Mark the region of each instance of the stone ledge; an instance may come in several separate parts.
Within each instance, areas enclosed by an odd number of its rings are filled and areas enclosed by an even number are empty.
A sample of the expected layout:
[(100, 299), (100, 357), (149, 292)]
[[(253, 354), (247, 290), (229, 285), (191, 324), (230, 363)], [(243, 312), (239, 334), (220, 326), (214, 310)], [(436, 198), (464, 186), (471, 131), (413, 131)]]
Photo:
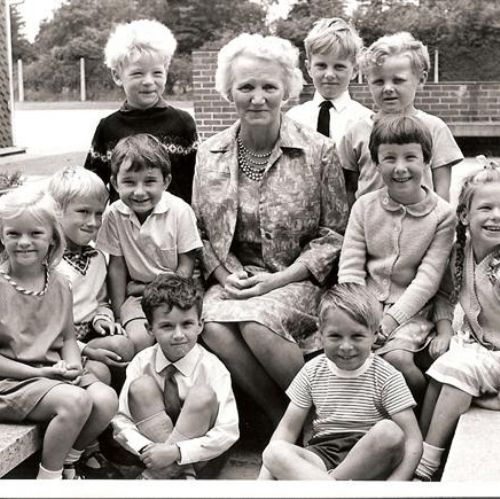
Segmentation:
[(41, 427), (33, 424), (0, 424), (0, 478), (17, 466), (39, 449), (41, 447), (42, 437)]
[(458, 481), (500, 481), (500, 412), (473, 407), (460, 417), (441, 480), (445, 482)]
[(500, 122), (467, 122), (457, 123), (449, 122), (448, 126), (455, 137), (500, 137)]

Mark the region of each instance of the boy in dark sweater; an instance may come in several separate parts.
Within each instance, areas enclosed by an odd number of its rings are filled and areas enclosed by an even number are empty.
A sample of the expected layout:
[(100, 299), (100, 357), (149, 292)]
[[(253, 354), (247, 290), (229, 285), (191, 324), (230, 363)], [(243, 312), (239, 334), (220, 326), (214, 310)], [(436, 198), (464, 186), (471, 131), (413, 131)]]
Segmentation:
[(121, 138), (141, 133), (148, 133), (157, 137), (167, 148), (170, 154), (172, 179), (169, 188), (171, 193), (190, 203), (197, 142), (195, 122), (190, 114), (167, 103), (162, 96), (165, 88), (168, 68), (177, 43), (169, 28), (156, 21), (140, 20), (117, 26), (110, 36), (105, 48), (105, 63), (111, 70), (113, 79), (117, 85), (123, 87), (126, 99), (121, 108), (100, 121), (94, 134), (91, 147), (85, 162), (85, 167), (95, 172), (111, 190), (111, 202), (119, 197), (109, 182), (111, 173), (110, 165), (111, 151)]

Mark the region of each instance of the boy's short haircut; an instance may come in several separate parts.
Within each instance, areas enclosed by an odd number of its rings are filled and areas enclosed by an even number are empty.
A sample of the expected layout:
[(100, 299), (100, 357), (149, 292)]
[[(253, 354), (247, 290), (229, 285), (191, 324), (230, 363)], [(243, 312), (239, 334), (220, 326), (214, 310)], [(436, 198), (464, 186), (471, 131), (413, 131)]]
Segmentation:
[(419, 78), (428, 73), (430, 66), (430, 60), (427, 47), (420, 41), (415, 39), (409, 32), (399, 32), (394, 34), (383, 36), (374, 42), (365, 50), (360, 59), (361, 70), (365, 75), (372, 67), (382, 65), (388, 56), (401, 55), (403, 54), (408, 56), (410, 60), (412, 68), (415, 74)]
[(159, 168), (165, 180), (171, 173), (171, 163), (168, 148), (157, 138), (150, 134), (143, 133), (128, 136), (123, 138), (117, 143), (112, 152), (110, 164), (112, 177), (116, 179), (118, 173), (124, 161), (128, 163), (128, 171), (141, 171), (144, 169)]
[(320, 330), (322, 328), (327, 312), (331, 309), (339, 309), (346, 313), (355, 321), (367, 327), (371, 331), (375, 332), (379, 325), (382, 315), (382, 307), (376, 298), (364, 285), (356, 283), (343, 283), (333, 286), (330, 290), (326, 291), (321, 300), (319, 310)]
[(170, 29), (158, 21), (152, 20), (138, 20), (129, 23), (119, 24), (110, 35), (104, 50), (105, 60), (105, 65), (112, 70), (119, 72), (128, 64), (135, 61), (143, 54), (154, 54), (160, 57), (164, 64), (167, 71), (171, 60), (177, 46), (176, 40)]
[(316, 22), (307, 35), (304, 41), (306, 56), (309, 61), (314, 54), (325, 54), (334, 51), (341, 57), (351, 60), (355, 64), (357, 64), (358, 57), (363, 46), (363, 41), (354, 27), (350, 24), (340, 18), (322, 18)]
[(398, 144), (400, 145), (413, 143), (421, 145), (424, 160), (427, 165), (430, 161), (432, 156), (432, 137), (428, 128), (421, 120), (414, 116), (396, 115), (380, 116), (375, 122), (370, 135), (369, 144), (369, 149), (371, 157), (374, 163), (378, 165), (378, 150), (381, 144)]
[(195, 306), (199, 318), (201, 318), (203, 301), (203, 298), (193, 279), (185, 277), (172, 273), (158, 274), (155, 279), (146, 286), (141, 301), (141, 305), (145, 315), (150, 325), (152, 324), (154, 310), (165, 305), (170, 313), (174, 306), (186, 311)]
[(109, 199), (109, 193), (104, 183), (98, 175), (91, 171), (79, 166), (72, 167), (68, 166), (54, 173), (49, 181), (48, 192), (58, 204), (60, 208), (63, 212), (72, 201), (84, 199), (97, 199), (104, 207)]

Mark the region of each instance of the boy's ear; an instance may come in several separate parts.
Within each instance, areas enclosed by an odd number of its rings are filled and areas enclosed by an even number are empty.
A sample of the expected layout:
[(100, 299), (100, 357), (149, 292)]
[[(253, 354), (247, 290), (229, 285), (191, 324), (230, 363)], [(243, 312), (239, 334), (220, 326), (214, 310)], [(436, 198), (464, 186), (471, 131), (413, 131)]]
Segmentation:
[(147, 334), (148, 334), (153, 337), (154, 337), (154, 336), (151, 325), (150, 326), (149, 322), (146, 322), (146, 328)]
[(118, 86), (122, 86), (123, 84), (121, 79), (120, 74), (117, 70), (113, 69), (111, 71), (113, 82)]
[(202, 333), (204, 326), (204, 321), (201, 317), (199, 320), (199, 327), (198, 336)]
[(168, 174), (164, 179), (165, 190), (166, 189), (167, 189), (170, 184), (172, 179), (172, 175), (170, 174)]
[(428, 75), (427, 71), (423, 71), (421, 75), (420, 76), (419, 83), (420, 85), (424, 85), (426, 83), (428, 76)]
[(460, 222), (465, 226), (467, 226), (469, 225), (468, 214), (466, 211), (462, 211), (461, 213), (460, 211), (459, 218)]

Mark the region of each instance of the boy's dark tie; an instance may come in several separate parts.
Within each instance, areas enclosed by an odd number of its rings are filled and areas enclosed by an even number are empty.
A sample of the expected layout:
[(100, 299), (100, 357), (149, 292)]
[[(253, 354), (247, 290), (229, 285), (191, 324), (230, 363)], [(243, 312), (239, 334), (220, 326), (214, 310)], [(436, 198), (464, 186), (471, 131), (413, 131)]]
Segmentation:
[(175, 426), (176, 422), (181, 410), (181, 403), (177, 383), (174, 377), (177, 369), (172, 363), (166, 367), (165, 371), (164, 392), (164, 398), (165, 410)]
[(317, 131), (328, 137), (330, 136), (330, 109), (334, 105), (328, 100), (324, 100), (320, 105), (320, 111), (318, 115)]

